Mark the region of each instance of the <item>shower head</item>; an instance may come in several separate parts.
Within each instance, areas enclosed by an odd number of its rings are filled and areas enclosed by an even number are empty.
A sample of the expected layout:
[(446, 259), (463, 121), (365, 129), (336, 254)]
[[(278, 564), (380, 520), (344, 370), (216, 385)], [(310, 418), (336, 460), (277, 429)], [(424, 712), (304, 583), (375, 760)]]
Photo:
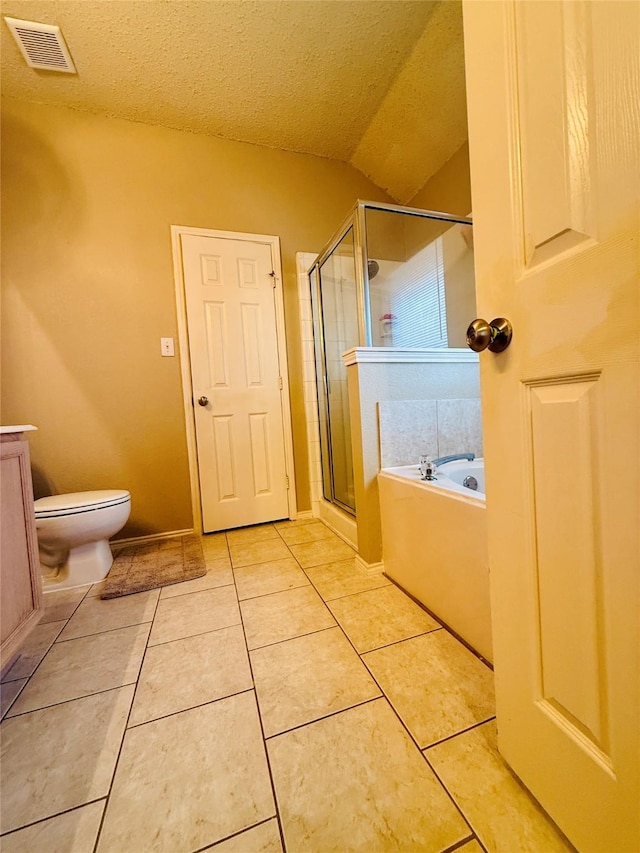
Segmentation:
[(372, 259), (367, 261), (367, 266), (368, 276), (369, 280), (373, 279), (379, 271), (379, 264), (376, 260)]

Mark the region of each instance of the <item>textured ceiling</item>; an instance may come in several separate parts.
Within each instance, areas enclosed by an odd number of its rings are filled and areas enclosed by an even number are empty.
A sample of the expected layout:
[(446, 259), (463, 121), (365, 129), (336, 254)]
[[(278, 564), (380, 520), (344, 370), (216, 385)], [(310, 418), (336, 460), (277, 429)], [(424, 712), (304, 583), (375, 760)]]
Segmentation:
[(400, 201), (407, 201), (467, 138), (460, 0), (165, 0), (2, 0), (2, 15), (61, 26), (79, 75), (36, 71), (26, 66), (5, 24), (1, 36), (3, 96), (51, 104), (350, 162)]

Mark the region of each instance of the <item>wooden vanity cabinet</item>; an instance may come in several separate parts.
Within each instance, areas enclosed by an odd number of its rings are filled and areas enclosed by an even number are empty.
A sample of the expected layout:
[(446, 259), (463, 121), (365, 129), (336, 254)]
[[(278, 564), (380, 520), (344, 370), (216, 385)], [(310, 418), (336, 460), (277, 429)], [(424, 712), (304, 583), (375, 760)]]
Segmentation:
[(28, 427), (16, 428), (16, 432), (8, 432), (8, 427), (3, 427), (0, 436), (0, 669), (3, 673), (11, 664), (23, 642), (39, 621), (43, 612), (42, 601), (42, 581), (40, 571), (35, 523), (32, 480), (30, 468), (28, 443), (24, 438), (24, 431)]

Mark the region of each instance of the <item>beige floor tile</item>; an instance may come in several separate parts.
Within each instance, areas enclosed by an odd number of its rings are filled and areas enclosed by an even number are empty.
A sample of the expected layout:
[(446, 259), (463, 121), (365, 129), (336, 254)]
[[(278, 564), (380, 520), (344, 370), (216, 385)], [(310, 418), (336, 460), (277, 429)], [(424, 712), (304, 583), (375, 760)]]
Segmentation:
[(106, 796), (108, 792), (133, 696), (133, 686), (122, 687), (2, 721), (2, 738), (1, 786), (3, 801), (1, 816), (3, 833)]
[(138, 686), (129, 722), (132, 726), (165, 716), (252, 688), (253, 684), (243, 631), (240, 625), (230, 627), (150, 647), (147, 651), (138, 682)]
[(100, 800), (30, 826), (2, 838), (2, 853), (59, 853), (86, 853), (93, 850), (97, 836), (106, 800)]
[(38, 624), (42, 625), (46, 623), (69, 619), (88, 592), (91, 587), (85, 586), (81, 587), (57, 592), (48, 592), (43, 595), (43, 600), (44, 612)]
[(483, 849), (480, 845), (476, 839), (472, 839), (460, 847), (456, 848), (455, 853), (484, 853)]
[(364, 654), (363, 659), (391, 703), (422, 749), (427, 746), (495, 716), (495, 703), (492, 671), (451, 635), (446, 630), (439, 630)]
[(129, 729), (125, 737), (98, 847), (99, 852), (156, 850), (169, 851), (193, 851), (214, 843), (275, 815), (269, 775), (255, 700), (252, 692), (247, 692)]
[(381, 695), (380, 691), (341, 630), (336, 627), (251, 651), (251, 660), (265, 736), (268, 737), (339, 711)]
[(315, 852), (352, 850), (406, 853), (410, 851), (440, 851), (470, 835), (468, 827), (385, 700), (379, 699), (272, 738), (267, 745), (286, 846), (289, 851)]
[(186, 594), (233, 584), (233, 575), (229, 557), (206, 561), (207, 572), (204, 576), (191, 580), (169, 585), (162, 588), (160, 594), (160, 600)]
[(0, 718), (3, 718), (9, 710), (25, 685), (29, 679), (26, 678), (13, 681), (3, 682), (0, 686)]
[(302, 567), (305, 568), (353, 558), (356, 552), (339, 537), (335, 537), (291, 546), (291, 551)]
[(287, 528), (281, 528), (278, 533), (288, 545), (291, 545), (327, 539), (340, 539), (324, 523), (318, 521), (295, 527)]
[(8, 716), (12, 716), (133, 683), (137, 680), (150, 628), (148, 623), (88, 636), (54, 644), (31, 679), (14, 704)]
[(287, 546), (277, 534), (275, 530), (274, 531), (276, 538), (272, 538), (250, 544), (230, 544), (230, 549), (232, 564), (234, 568), (290, 558), (291, 554)]
[(324, 600), (329, 600), (384, 586), (390, 585), (390, 581), (380, 573), (370, 575), (363, 571), (356, 563), (355, 558), (307, 568), (306, 573)]
[(274, 526), (270, 523), (268, 524), (245, 527), (227, 531), (227, 539), (229, 546), (246, 546), (269, 540), (278, 540), (278, 534)]
[(358, 650), (361, 653), (439, 628), (439, 624), (393, 584), (375, 589), (333, 600), (327, 603), (334, 615)]
[(307, 585), (309, 584), (309, 580), (293, 558), (290, 555), (287, 559), (241, 567), (234, 569), (235, 582), (240, 600), (246, 599)]
[(149, 640), (151, 646), (241, 623), (235, 589), (232, 585), (160, 600)]
[(201, 543), (205, 559), (229, 557), (227, 540), (225, 533), (213, 533), (211, 534), (204, 534), (201, 538)]
[(253, 649), (270, 644), (279, 642), (326, 628), (333, 627), (336, 623), (326, 606), (311, 586), (306, 586), (240, 602), (248, 648)]
[(490, 722), (426, 750), (426, 756), (469, 821), (479, 839), (490, 853), (512, 853), (516, 850), (531, 853), (567, 853), (573, 849), (540, 807), (510, 771), (497, 751), (495, 722)]
[(160, 589), (156, 589), (114, 599), (104, 600), (94, 597), (89, 597), (82, 602), (58, 638), (59, 642), (123, 627), (152, 622), (159, 596)]
[(282, 853), (282, 848), (277, 820), (272, 819), (206, 849), (212, 853), (250, 853)]
[(208, 571), (213, 570), (231, 569), (231, 559), (228, 551), (227, 554), (223, 556), (205, 556), (205, 562)]
[(5, 674), (2, 681), (11, 681), (31, 676), (66, 624), (65, 620), (42, 624), (38, 624), (20, 647), (18, 655), (14, 663)]

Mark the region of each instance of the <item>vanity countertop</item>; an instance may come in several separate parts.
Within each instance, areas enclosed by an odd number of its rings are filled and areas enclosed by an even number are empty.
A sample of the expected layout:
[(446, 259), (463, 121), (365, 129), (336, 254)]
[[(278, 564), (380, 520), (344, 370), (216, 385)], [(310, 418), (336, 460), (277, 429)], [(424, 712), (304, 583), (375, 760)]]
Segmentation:
[(33, 431), (39, 429), (35, 426), (30, 424), (24, 425), (18, 425), (0, 426), (0, 435), (6, 434), (26, 432), (29, 431)]

